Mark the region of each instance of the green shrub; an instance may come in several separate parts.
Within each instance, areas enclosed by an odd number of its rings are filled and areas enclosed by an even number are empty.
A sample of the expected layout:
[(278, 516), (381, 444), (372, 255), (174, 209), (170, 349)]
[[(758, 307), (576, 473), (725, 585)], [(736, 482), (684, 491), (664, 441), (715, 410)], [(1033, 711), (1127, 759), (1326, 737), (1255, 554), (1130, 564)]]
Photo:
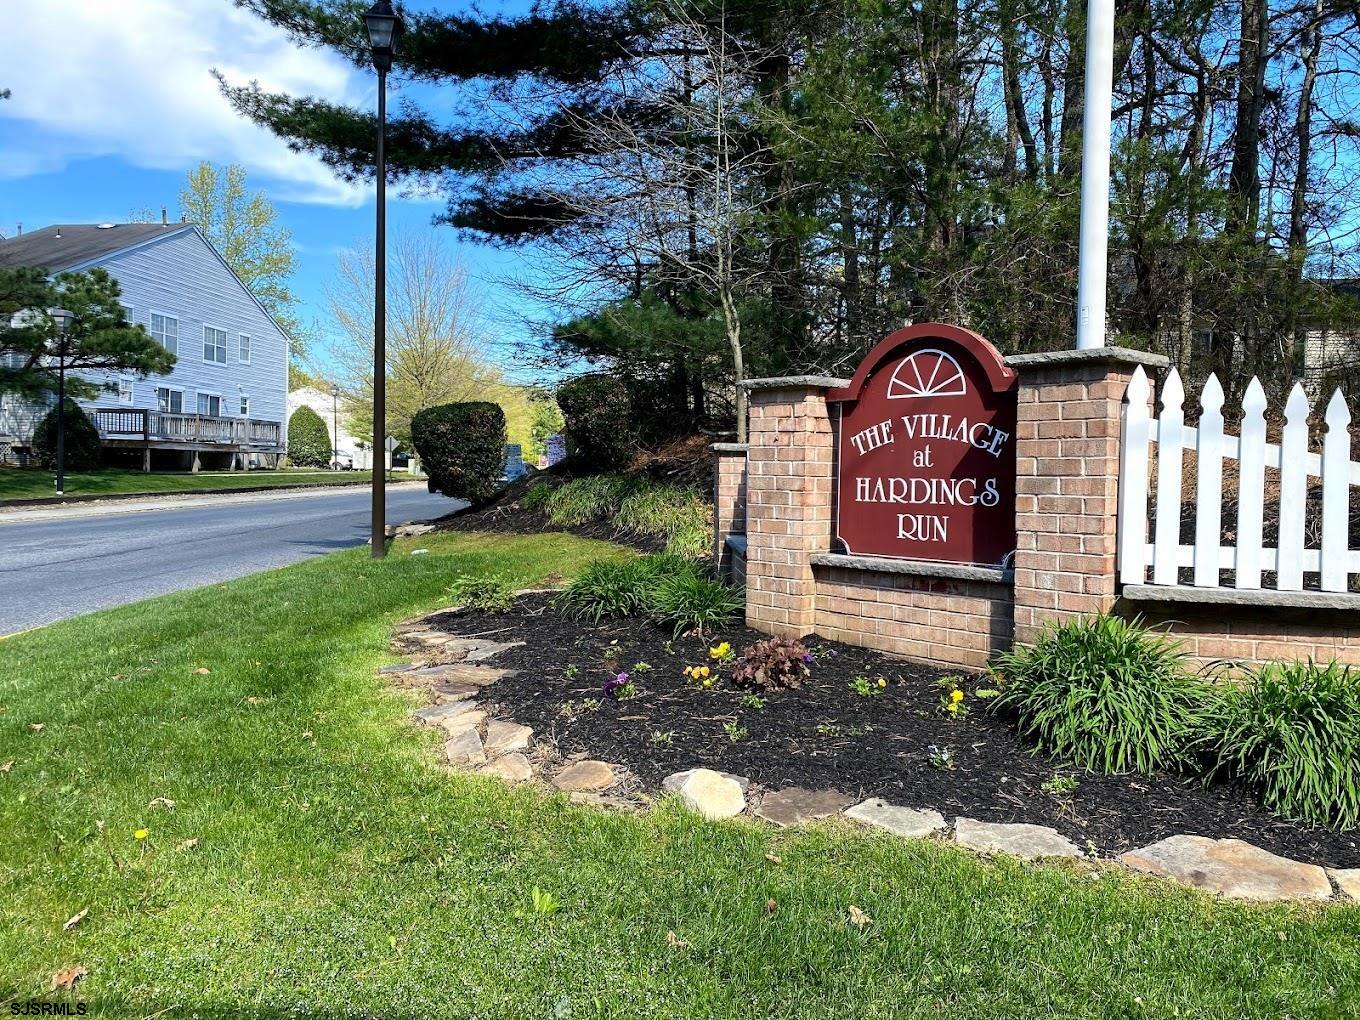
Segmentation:
[(513, 587), (505, 578), (499, 575), (474, 575), (461, 575), (449, 586), (448, 593), (456, 606), (491, 613), (507, 613), (514, 605)]
[(311, 467), (323, 467), (331, 465), (333, 453), (331, 434), (322, 418), (310, 407), (303, 405), (296, 410), (289, 419), (287, 444), (289, 460), (296, 466)]
[(1244, 687), (1227, 689), (1212, 727), (1212, 750), (1215, 771), (1241, 779), (1259, 792), (1263, 805), (1283, 818), (1346, 829), (1360, 825), (1360, 673), (1334, 663), (1324, 666), (1311, 663), (1270, 664), (1255, 672)]
[(992, 708), (1015, 716), (1021, 736), (1038, 751), (1074, 765), (1105, 773), (1150, 773), (1186, 763), (1215, 696), (1210, 687), (1187, 673), (1177, 644), (1114, 616), (1100, 616), (1046, 629), (1034, 646), (1019, 648), (1002, 657), (997, 668), (1002, 676), (1001, 691)]
[(627, 389), (618, 379), (602, 375), (590, 375), (568, 381), (558, 388), (556, 396), (564, 418), (564, 433), (567, 439), (569, 452), (584, 466), (596, 470), (610, 470), (627, 465), (637, 448), (637, 433)]
[(520, 497), (519, 504), (521, 509), (532, 512), (545, 509), (554, 491), (551, 485), (543, 481), (537, 481)]
[[(83, 471), (97, 468), (100, 462), (100, 441), (97, 429), (81, 407), (68, 397), (65, 402), (64, 455), (64, 469), (70, 471)], [(32, 439), (33, 455), (40, 468), (55, 469), (58, 426), (57, 409), (55, 405), (43, 418), (34, 431)]]
[(499, 405), (489, 402), (467, 402), (441, 405), (425, 409), (413, 416), (411, 424), (412, 440), (428, 478), (429, 490), (454, 498), (464, 498), (475, 506), (489, 501), (499, 489), (505, 463), (506, 425), (504, 412)]
[(653, 588), (647, 601), (648, 612), (656, 621), (673, 626), (675, 636), (693, 630), (702, 636), (706, 629), (730, 621), (743, 606), (743, 601), (737, 591), (720, 581), (700, 576), (696, 569), (685, 572), (667, 573)]

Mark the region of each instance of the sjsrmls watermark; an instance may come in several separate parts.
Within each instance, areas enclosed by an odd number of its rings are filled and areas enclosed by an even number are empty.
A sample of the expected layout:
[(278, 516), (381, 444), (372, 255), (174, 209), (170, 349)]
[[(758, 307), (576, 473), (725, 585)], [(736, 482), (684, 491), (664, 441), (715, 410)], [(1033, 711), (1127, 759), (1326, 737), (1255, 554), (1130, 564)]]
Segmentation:
[(9, 1015), (34, 1017), (45, 1016), (84, 1016), (88, 1014), (90, 1008), (86, 1002), (58, 1002), (58, 1003), (31, 1000), (22, 1002), (16, 1001), (9, 1003)]

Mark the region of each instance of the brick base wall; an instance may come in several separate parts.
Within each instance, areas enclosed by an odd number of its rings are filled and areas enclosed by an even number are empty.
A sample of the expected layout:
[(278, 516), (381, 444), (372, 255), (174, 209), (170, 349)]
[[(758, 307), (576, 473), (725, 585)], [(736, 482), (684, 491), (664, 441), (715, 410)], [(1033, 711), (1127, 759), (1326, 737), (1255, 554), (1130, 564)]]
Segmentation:
[(907, 659), (980, 672), (995, 655), (1010, 648), (1015, 623), (1011, 584), (943, 579), (834, 567), (815, 567), (816, 595), (815, 630), (820, 637), (887, 652)]
[(1347, 665), (1360, 666), (1360, 614), (1350, 611), (1294, 610), (1183, 603), (1167, 606), (1122, 600), (1116, 604), (1115, 612), (1130, 619), (1139, 617), (1145, 626), (1166, 632), (1182, 642), (1183, 649), (1197, 664), (1208, 665), (1226, 660), (1251, 664), (1272, 661), (1303, 661), (1310, 658), (1323, 664), (1336, 660)]

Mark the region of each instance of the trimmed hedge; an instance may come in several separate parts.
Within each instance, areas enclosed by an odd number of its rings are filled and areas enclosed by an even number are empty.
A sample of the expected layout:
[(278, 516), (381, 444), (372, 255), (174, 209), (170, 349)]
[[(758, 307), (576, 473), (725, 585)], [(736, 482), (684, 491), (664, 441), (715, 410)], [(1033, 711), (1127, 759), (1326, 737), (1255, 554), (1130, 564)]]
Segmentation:
[(584, 467), (595, 470), (610, 470), (624, 466), (630, 461), (638, 445), (637, 427), (633, 417), (629, 392), (622, 382), (610, 376), (592, 375), (571, 380), (559, 386), (556, 396), (565, 420), (564, 431), (570, 452)]
[[(69, 471), (91, 470), (99, 466), (101, 446), (97, 429), (81, 407), (68, 397), (65, 403), (64, 469)], [(32, 450), (39, 468), (55, 469), (58, 423), (57, 409), (55, 405), (36, 427), (32, 439)]]
[(330, 432), (320, 415), (310, 407), (303, 405), (298, 408), (289, 419), (287, 448), (290, 461), (294, 466), (315, 467), (328, 467), (332, 460), (332, 445)]
[(452, 498), (465, 498), (474, 506), (490, 500), (499, 489), (504, 466), (507, 437), (505, 416), (501, 406), (490, 402), (466, 402), (441, 405), (420, 411), (413, 417), (411, 427), (413, 443), (429, 479), (428, 488)]

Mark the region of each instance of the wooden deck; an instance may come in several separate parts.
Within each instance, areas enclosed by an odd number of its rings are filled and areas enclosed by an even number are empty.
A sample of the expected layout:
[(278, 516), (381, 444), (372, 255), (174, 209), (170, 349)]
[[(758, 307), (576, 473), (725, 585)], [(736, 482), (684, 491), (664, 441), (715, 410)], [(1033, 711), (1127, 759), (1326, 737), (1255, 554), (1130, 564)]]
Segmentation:
[(148, 471), (151, 450), (171, 450), (193, 452), (196, 465), (199, 453), (208, 452), (239, 454), (282, 455), (285, 451), (283, 426), (280, 422), (123, 408), (97, 408), (90, 414), (104, 446), (116, 449), (142, 450)]

